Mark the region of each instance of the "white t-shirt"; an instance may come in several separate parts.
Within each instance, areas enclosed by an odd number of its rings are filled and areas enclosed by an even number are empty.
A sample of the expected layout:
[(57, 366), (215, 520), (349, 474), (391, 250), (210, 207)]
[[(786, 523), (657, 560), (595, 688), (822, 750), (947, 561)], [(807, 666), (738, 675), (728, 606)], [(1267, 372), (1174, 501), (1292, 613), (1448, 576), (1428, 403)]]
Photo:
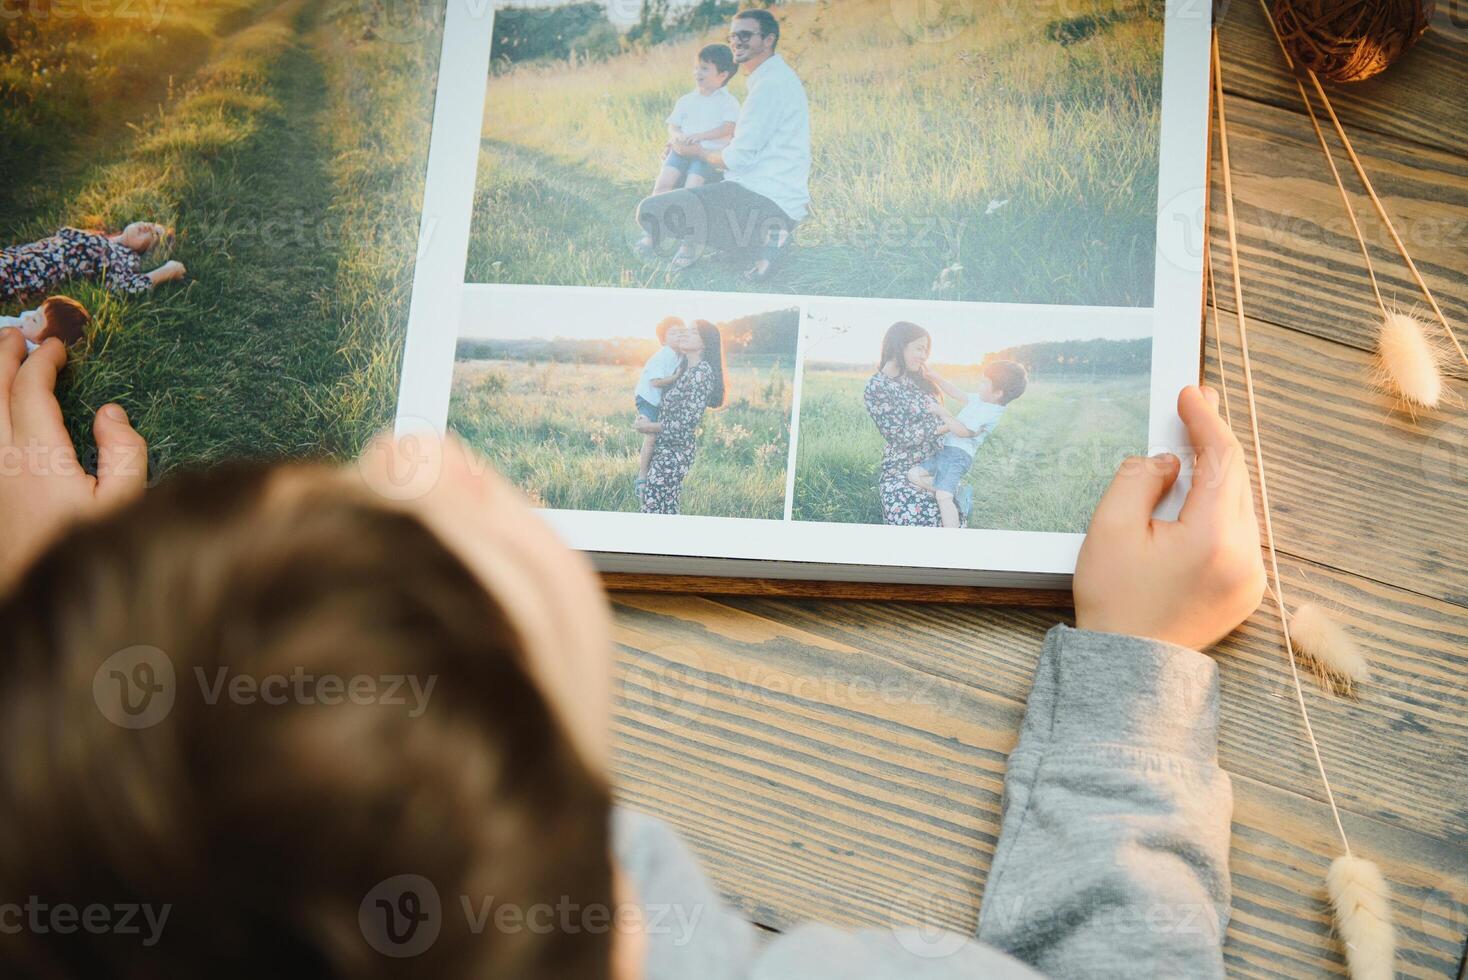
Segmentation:
[[(740, 103), (725, 86), (706, 96), (698, 88), (682, 96), (666, 121), (671, 125), (677, 125), (684, 134), (694, 134), (709, 131), (727, 123), (737, 123), (740, 115)], [(705, 140), (700, 143), (705, 149), (716, 150), (726, 147), (731, 140)]]
[(1005, 406), (984, 401), (975, 395), (970, 395), (967, 404), (956, 416), (957, 420), (976, 435), (969, 437), (960, 437), (950, 433), (944, 438), (944, 446), (958, 448), (973, 457), (980, 446), (988, 437), (1005, 410)]
[(655, 406), (660, 405), (664, 389), (651, 385), (653, 380), (669, 377), (677, 371), (681, 356), (670, 347), (664, 346), (648, 360), (642, 371), (634, 394)]
[[(15, 328), (19, 329), (22, 325), (22, 317), (16, 317), (0, 316), (0, 329), (11, 328)], [(26, 350), (28, 354), (38, 348), (39, 344), (25, 337)]]

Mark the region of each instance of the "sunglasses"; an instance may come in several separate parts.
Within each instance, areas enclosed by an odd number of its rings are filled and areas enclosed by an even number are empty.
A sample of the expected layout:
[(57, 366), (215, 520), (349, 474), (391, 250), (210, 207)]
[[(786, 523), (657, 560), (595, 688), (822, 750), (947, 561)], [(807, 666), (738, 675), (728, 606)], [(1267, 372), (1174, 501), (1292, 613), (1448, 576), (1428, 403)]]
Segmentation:
[(740, 31), (731, 32), (728, 37), (729, 43), (749, 43), (753, 38), (765, 36), (761, 32), (757, 31), (744, 30)]

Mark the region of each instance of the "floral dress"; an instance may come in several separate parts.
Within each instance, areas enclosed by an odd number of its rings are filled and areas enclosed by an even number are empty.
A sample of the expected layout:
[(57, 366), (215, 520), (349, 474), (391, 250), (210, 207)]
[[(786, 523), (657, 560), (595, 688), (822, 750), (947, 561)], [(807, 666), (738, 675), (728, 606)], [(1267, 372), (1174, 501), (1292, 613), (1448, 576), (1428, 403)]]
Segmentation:
[(642, 513), (678, 514), (683, 482), (696, 457), (696, 432), (714, 388), (714, 372), (706, 361), (687, 371), (663, 393), (659, 418), (662, 428), (657, 436), (643, 492)]
[(879, 492), (884, 523), (892, 525), (936, 527), (941, 526), (941, 516), (935, 495), (917, 488), (909, 482), (907, 474), (913, 466), (933, 456), (941, 448), (942, 440), (938, 432), (943, 422), (929, 410), (929, 394), (909, 377), (893, 379), (879, 371), (868, 382), (864, 394), (867, 410), (886, 442), (879, 477)]
[(103, 280), (108, 289), (125, 294), (139, 294), (151, 290), (152, 282), (141, 272), (139, 255), (128, 247), (101, 234), (64, 227), (54, 236), (27, 244), (0, 249), (0, 302), (31, 294), (45, 293), (64, 281), (75, 278)]

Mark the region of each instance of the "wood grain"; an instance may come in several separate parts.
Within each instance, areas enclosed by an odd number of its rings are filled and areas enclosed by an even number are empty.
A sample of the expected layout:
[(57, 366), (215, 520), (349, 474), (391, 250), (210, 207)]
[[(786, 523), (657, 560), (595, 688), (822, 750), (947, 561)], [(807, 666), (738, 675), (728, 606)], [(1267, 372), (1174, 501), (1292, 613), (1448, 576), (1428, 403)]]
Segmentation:
[[(1468, 420), (1459, 404), (1413, 418), (1371, 385), (1372, 359), (1366, 352), (1249, 318), (1249, 336), (1273, 515), (1281, 550), (1313, 562), (1393, 584), (1460, 605), (1468, 605), (1468, 556), (1464, 528), (1468, 526)], [(1235, 431), (1248, 446), (1246, 404), (1234, 319), (1225, 317), (1222, 334), (1226, 389), (1233, 407)], [(1207, 378), (1218, 381), (1213, 337), (1205, 345)]]
[[(1360, 251), (1336, 186), (1307, 119), (1301, 114), (1232, 98), (1227, 104), (1245, 310), (1262, 319), (1367, 351), (1373, 350), (1380, 316)], [(1460, 339), (1468, 347), (1468, 159), (1365, 133), (1352, 135), (1352, 141), (1397, 230)], [(1385, 299), (1391, 304), (1432, 314), (1343, 153), (1336, 154)], [(1220, 164), (1215, 158), (1210, 203), (1213, 213), (1210, 242), (1218, 281), (1220, 307), (1234, 309)], [(1447, 361), (1456, 376), (1468, 377), (1468, 367), (1458, 358)], [(1434, 335), (1446, 340), (1437, 321), (1431, 320)]]
[[(1352, 130), (1386, 135), (1397, 142), (1408, 141), (1468, 157), (1468, 106), (1461, 94), (1468, 90), (1468, 10), (1460, 0), (1440, 0), (1431, 28), (1389, 71), (1365, 82), (1329, 86), (1328, 91), (1344, 125)], [(1288, 109), (1299, 109), (1300, 100), (1257, 0), (1222, 0), (1218, 28), (1227, 92)]]
[[(1041, 633), (1053, 619), (1041, 611), (906, 607), (857, 603), (681, 600), (658, 595), (617, 599), (621, 672), (617, 767), (624, 801), (669, 819), (688, 836), (725, 894), (756, 921), (779, 929), (808, 918), (877, 928), (921, 919), (972, 930), (998, 831), (1004, 760), (1015, 736)], [(1239, 772), (1258, 763), (1233, 751), (1225, 741), (1225, 764), (1235, 772), (1234, 919), (1226, 947), (1231, 968), (1242, 975), (1290, 976), (1339, 970), (1340, 957), (1318, 897), (1324, 870), (1337, 851), (1322, 803)], [(1468, 857), (1457, 835), (1445, 839), (1351, 812), (1347, 822), (1357, 851), (1378, 860), (1396, 889), (1404, 974), (1439, 977), (1457, 966), (1468, 899)], [(1461, 790), (1462, 765), (1437, 769), (1438, 789)], [(1225, 677), (1226, 699), (1267, 701), (1238, 689), (1238, 679)], [(1270, 705), (1275, 734), (1291, 724), (1288, 706)], [(1239, 670), (1262, 671), (1241, 657)]]

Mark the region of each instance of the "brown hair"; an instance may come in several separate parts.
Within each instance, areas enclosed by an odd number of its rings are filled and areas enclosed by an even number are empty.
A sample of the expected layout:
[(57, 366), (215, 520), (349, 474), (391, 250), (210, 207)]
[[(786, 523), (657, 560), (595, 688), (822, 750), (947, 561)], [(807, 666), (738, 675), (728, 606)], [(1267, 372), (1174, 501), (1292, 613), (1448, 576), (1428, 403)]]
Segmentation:
[[(584, 764), (528, 673), (511, 621), (470, 572), (416, 517), (380, 506), (323, 469), (240, 466), (169, 480), (126, 509), (60, 539), (0, 604), (0, 826), (0, 896), (30, 896), (54, 904), (171, 907), (156, 946), (113, 930), (0, 932), (0, 974), (50, 977), (257, 976), (549, 978), (607, 976), (612, 942), (606, 929), (474, 928), (460, 901), (528, 910), (559, 902), (612, 910), (608, 786)], [(386, 956), (368, 938), (371, 917), (395, 908), (382, 886), (407, 873), (431, 883), (440, 902), (436, 938), (409, 959)], [(289, 699), (265, 703), (266, 679), (301, 675), (346, 681), (416, 677), (430, 693), (416, 718), (381, 683), (373, 700)], [(118, 705), (154, 712), (152, 696), (171, 677), (171, 700), (147, 725), (131, 724)], [(260, 682), (253, 704), (229, 693), (241, 675)], [(417, 918), (423, 902), (395, 906)], [(137, 673), (140, 648), (151, 666)]]
[(678, 317), (674, 316), (667, 316), (656, 325), (655, 332), (659, 343), (663, 345), (667, 343), (667, 333), (674, 327), (681, 327), (685, 326), (685, 321)]
[(1007, 405), (1022, 395), (1027, 390), (1028, 374), (1023, 365), (1011, 360), (994, 360), (982, 366), (982, 372), (994, 386), (1003, 392), (998, 404)]
[(733, 53), (729, 46), (721, 43), (713, 43), (705, 46), (698, 52), (698, 61), (713, 66), (716, 71), (726, 76), (721, 86), (726, 86), (738, 71), (738, 66), (734, 60)]
[(931, 336), (926, 330), (917, 324), (905, 321), (898, 321), (891, 325), (884, 335), (877, 369), (881, 372), (887, 363), (895, 361), (904, 377), (910, 378), (921, 388), (934, 396), (939, 393), (936, 386), (921, 376), (912, 374), (907, 370), (904, 355), (905, 347), (918, 339), (927, 339), (931, 345)]
[(45, 321), (45, 326), (36, 340), (39, 341), (55, 337), (69, 347), (81, 341), (85, 334), (85, 328), (91, 321), (90, 315), (84, 306), (77, 301), (68, 297), (57, 296), (49, 298), (42, 303), (39, 309)]
[(698, 331), (704, 343), (704, 361), (710, 365), (714, 373), (714, 387), (709, 394), (707, 404), (711, 408), (722, 408), (727, 401), (726, 381), (728, 372), (726, 356), (721, 333), (716, 325), (709, 320), (695, 320), (693, 325)]

